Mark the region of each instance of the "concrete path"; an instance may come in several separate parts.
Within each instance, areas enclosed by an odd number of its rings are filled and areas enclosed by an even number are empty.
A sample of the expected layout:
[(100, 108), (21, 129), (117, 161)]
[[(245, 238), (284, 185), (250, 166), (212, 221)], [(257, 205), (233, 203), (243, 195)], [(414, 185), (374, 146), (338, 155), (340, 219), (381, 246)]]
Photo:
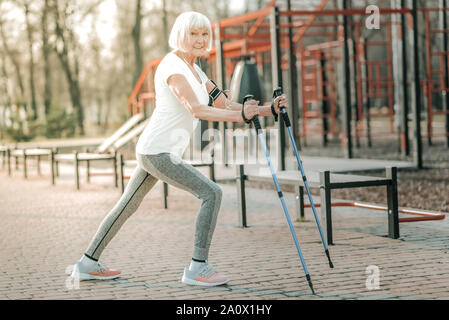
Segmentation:
[[(103, 253), (101, 260), (108, 267), (120, 269), (123, 275), (115, 280), (74, 282), (66, 274), (76, 260), (80, 258), (103, 218), (120, 197), (120, 191), (112, 186), (112, 177), (93, 177), (90, 185), (83, 181), (80, 192), (75, 190), (70, 166), (61, 170), (69, 174), (58, 179), (56, 187), (51, 185), (48, 168), (43, 167), (41, 178), (31, 171), (28, 180), (24, 180), (20, 172), (14, 172), (10, 178), (4, 168), (0, 172), (0, 299), (265, 299), (449, 299), (449, 226), (447, 220), (423, 223), (401, 224), (401, 239), (395, 240), (386, 237), (386, 216), (382, 213), (356, 209), (334, 208), (335, 245), (329, 248), (336, 268), (329, 269), (311, 211), (306, 211), (307, 222), (294, 222), (295, 227), (317, 295), (311, 295), (276, 193), (270, 190), (247, 189), (248, 229), (237, 228), (236, 188), (231, 184), (222, 184), (224, 196), (213, 241), (209, 260), (217, 270), (227, 274), (231, 279), (228, 285), (212, 288), (186, 286), (180, 282), (184, 266), (189, 264), (192, 251), (195, 219), (201, 200), (185, 192), (171, 187), (169, 191), (169, 209), (163, 209), (160, 182), (147, 196), (138, 210), (125, 224)], [(286, 200), (293, 219), (295, 198), (293, 194), (286, 193)]]

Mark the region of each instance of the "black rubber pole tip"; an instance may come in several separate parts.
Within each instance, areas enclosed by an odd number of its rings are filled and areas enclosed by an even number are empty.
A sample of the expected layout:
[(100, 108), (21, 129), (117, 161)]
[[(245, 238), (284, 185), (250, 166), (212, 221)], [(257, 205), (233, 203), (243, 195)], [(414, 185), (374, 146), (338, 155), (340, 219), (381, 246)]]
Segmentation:
[(307, 274), (306, 277), (307, 280), (310, 288), (311, 290), (313, 295), (317, 295), (316, 294), (314, 290), (312, 282), (309, 274)]
[(330, 255), (328, 250), (325, 250), (326, 255), (329, 261), (329, 264), (330, 268), (334, 268), (334, 266), (331, 260)]

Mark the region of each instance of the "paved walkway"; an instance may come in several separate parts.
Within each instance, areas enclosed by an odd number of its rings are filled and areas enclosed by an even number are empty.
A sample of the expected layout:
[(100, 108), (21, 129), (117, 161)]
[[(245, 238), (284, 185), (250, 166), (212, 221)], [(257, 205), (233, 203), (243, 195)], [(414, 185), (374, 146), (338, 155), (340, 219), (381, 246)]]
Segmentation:
[[(41, 178), (31, 170), (27, 181), (19, 171), (9, 177), (5, 169), (0, 171), (0, 299), (261, 299), (449, 299), (449, 225), (447, 220), (423, 223), (401, 224), (401, 239), (395, 240), (386, 237), (386, 218), (382, 213), (337, 207), (334, 211), (335, 245), (329, 248), (336, 268), (329, 269), (311, 211), (306, 211), (307, 222), (294, 222), (295, 227), (317, 295), (311, 295), (295, 248), (276, 194), (271, 190), (247, 189), (248, 229), (237, 228), (236, 190), (232, 184), (223, 184), (224, 197), (210, 254), (210, 262), (220, 271), (228, 274), (231, 279), (228, 285), (214, 288), (189, 287), (180, 282), (184, 266), (190, 262), (193, 243), (194, 223), (200, 200), (183, 191), (170, 187), (169, 192), (169, 209), (162, 209), (160, 182), (147, 196), (139, 209), (126, 223), (104, 252), (101, 259), (104, 265), (122, 270), (122, 277), (109, 281), (85, 281), (77, 284), (68, 278), (66, 272), (82, 254), (103, 218), (120, 197), (120, 191), (112, 186), (112, 177), (93, 177), (90, 185), (83, 181), (80, 191), (75, 191), (71, 167), (67, 168), (69, 175), (58, 179), (56, 186), (51, 186), (48, 169), (43, 166)], [(294, 195), (286, 192), (286, 199), (290, 212), (294, 213)], [(378, 288), (374, 277), (377, 269), (379, 275)]]

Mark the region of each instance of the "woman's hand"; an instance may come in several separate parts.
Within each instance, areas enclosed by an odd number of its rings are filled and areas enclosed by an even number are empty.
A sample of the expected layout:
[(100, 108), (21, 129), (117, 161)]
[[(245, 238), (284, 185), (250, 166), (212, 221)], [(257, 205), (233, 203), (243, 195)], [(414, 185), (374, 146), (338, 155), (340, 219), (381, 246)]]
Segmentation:
[(275, 111), (277, 114), (281, 113), (281, 108), (286, 107), (284, 108), (288, 108), (288, 100), (284, 93), (281, 95), (275, 98), (273, 102)]
[(245, 102), (244, 109), (244, 114), (246, 118), (246, 119), (251, 120), (256, 116), (260, 115), (259, 114), (259, 105), (258, 107), (259, 101), (253, 100), (247, 100), (249, 101)]

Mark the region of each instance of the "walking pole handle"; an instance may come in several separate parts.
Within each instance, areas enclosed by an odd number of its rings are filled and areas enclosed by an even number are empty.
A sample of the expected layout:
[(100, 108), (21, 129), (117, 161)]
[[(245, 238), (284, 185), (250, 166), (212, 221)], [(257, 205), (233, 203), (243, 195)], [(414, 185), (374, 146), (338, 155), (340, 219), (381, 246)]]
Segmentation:
[[(291, 127), (290, 118), (289, 120), (288, 114), (285, 109), (285, 107), (281, 107), (281, 114), (285, 123), (285, 124), (287, 127)], [(273, 99), (281, 95), (282, 95), (282, 88), (280, 87), (278, 87), (274, 89), (273, 95)]]
[(259, 120), (257, 116), (256, 116), (249, 120), (247, 119), (246, 118), (244, 114), (244, 109), (245, 103), (249, 100), (255, 99), (253, 95), (247, 95), (243, 98), (242, 113), (242, 117), (246, 123), (250, 123), (251, 121), (253, 122), (257, 133), (262, 129)]

